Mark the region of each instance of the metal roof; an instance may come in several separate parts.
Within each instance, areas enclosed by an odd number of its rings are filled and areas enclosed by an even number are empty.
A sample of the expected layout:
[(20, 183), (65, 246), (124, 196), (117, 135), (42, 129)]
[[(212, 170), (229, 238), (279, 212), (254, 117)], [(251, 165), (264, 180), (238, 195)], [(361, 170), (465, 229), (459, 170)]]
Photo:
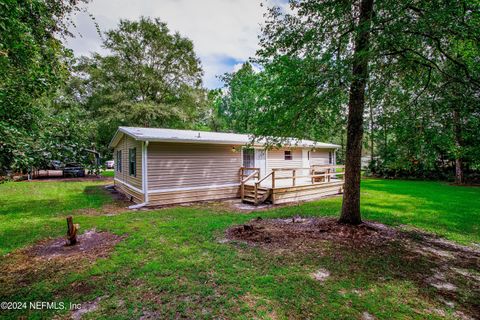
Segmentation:
[[(137, 140), (144, 141), (176, 142), (185, 143), (199, 143), (222, 144), (230, 144), (241, 145), (252, 144), (254, 137), (254, 135), (217, 132), (213, 132), (192, 130), (183, 130), (159, 128), (124, 127), (119, 127), (117, 131), (109, 145), (112, 148), (119, 142), (124, 133)], [(275, 139), (280, 141), (282, 146), (322, 148), (338, 148), (341, 146), (338, 145), (307, 140), (300, 140), (293, 138)], [(252, 145), (261, 146), (268, 144), (266, 139), (256, 139)]]

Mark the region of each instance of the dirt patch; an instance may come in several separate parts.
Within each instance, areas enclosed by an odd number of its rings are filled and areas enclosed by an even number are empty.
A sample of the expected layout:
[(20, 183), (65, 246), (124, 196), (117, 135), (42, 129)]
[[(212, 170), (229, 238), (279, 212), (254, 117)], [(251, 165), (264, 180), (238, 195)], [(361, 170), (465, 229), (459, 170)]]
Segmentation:
[(66, 242), (65, 238), (59, 238), (42, 243), (35, 246), (31, 249), (31, 255), (38, 258), (44, 258), (49, 259), (57, 257), (66, 258), (73, 257), (81, 255), (82, 257), (93, 258), (103, 257), (109, 254), (114, 245), (120, 241), (122, 237), (116, 235), (108, 232), (98, 232), (94, 229), (91, 229), (82, 234), (77, 237), (77, 244), (72, 246), (66, 246)]
[[(65, 237), (43, 240), (32, 246), (6, 254), (0, 263), (0, 267), (2, 271), (0, 274), (0, 283), (3, 286), (1, 294), (7, 297), (17, 291), (19, 287), (27, 287), (32, 283), (52, 279), (57, 279), (73, 271), (78, 271), (92, 264), (96, 259), (108, 257), (113, 250), (115, 245), (126, 237), (120, 236), (107, 232), (99, 232), (94, 229), (90, 229), (77, 237), (78, 243), (73, 246), (66, 246), (66, 241)], [(91, 287), (85, 289), (91, 291)], [(86, 284), (78, 284), (82, 286)]]
[(293, 245), (297, 245), (299, 241), (303, 242), (313, 240), (335, 240), (336, 243), (347, 243), (356, 247), (384, 244), (385, 243), (396, 239), (400, 236), (397, 231), (380, 224), (371, 222), (366, 222), (358, 226), (350, 226), (342, 224), (338, 224), (335, 218), (308, 218), (294, 217), (285, 219), (265, 219), (258, 218), (253, 220), (247, 224), (233, 227), (227, 230), (227, 238), (231, 240), (238, 240), (247, 242), (251, 244), (272, 247), (289, 247)]

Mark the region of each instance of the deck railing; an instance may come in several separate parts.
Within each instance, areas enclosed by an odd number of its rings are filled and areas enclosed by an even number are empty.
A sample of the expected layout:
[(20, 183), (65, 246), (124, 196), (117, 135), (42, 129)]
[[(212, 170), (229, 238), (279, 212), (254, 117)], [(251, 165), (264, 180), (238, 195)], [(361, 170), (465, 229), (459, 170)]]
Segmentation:
[[(291, 186), (294, 187), (296, 186), (298, 180), (307, 178), (310, 179), (311, 184), (331, 182), (333, 176), (339, 180), (344, 174), (345, 165), (312, 165), (311, 167), (305, 168), (273, 168), (271, 174), (271, 181), (272, 179), (271, 187), (275, 188), (278, 180), (291, 180), (292, 184)], [(291, 175), (279, 175), (280, 172), (285, 173), (291, 173)], [(308, 170), (308, 175), (303, 173)], [(266, 177), (260, 181), (259, 182), (263, 181)], [(339, 171), (340, 168), (343, 171)]]
[(242, 167), (240, 169), (240, 176), (241, 188), (240, 192), (242, 201), (244, 199), (245, 189), (245, 183), (251, 179), (260, 179), (260, 168)]

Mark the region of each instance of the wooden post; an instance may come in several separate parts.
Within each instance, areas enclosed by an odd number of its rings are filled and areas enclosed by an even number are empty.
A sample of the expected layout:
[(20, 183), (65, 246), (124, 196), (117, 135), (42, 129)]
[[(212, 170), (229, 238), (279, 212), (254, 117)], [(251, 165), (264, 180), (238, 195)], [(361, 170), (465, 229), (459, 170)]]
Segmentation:
[(296, 171), (294, 168), (292, 171), (292, 181), (294, 187), (296, 184)]
[(272, 189), (276, 188), (275, 187), (275, 170), (272, 170)]
[(78, 224), (73, 224), (73, 220), (72, 216), (69, 216), (65, 219), (67, 219), (67, 245), (73, 245), (77, 243), (77, 239), (76, 237), (79, 226)]
[(258, 182), (255, 183), (254, 198), (254, 205), (258, 205)]

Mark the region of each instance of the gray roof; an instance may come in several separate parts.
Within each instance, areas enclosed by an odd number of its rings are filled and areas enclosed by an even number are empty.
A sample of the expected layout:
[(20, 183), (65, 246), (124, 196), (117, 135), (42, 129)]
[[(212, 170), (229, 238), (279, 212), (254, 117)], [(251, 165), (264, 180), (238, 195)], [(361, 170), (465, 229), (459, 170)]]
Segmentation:
[[(227, 144), (244, 145), (252, 143), (254, 135), (217, 132), (213, 132), (192, 130), (183, 130), (159, 128), (124, 127), (119, 127), (109, 146), (114, 147), (120, 140), (124, 133), (137, 140), (144, 141), (176, 142), (185, 143), (199, 143), (222, 144)], [(324, 143), (308, 140), (300, 140), (292, 138), (288, 138), (282, 139), (278, 138), (282, 145), (287, 146), (307, 147), (318, 148), (339, 148), (339, 145)], [(268, 143), (264, 138), (253, 143), (256, 146), (262, 146)]]

